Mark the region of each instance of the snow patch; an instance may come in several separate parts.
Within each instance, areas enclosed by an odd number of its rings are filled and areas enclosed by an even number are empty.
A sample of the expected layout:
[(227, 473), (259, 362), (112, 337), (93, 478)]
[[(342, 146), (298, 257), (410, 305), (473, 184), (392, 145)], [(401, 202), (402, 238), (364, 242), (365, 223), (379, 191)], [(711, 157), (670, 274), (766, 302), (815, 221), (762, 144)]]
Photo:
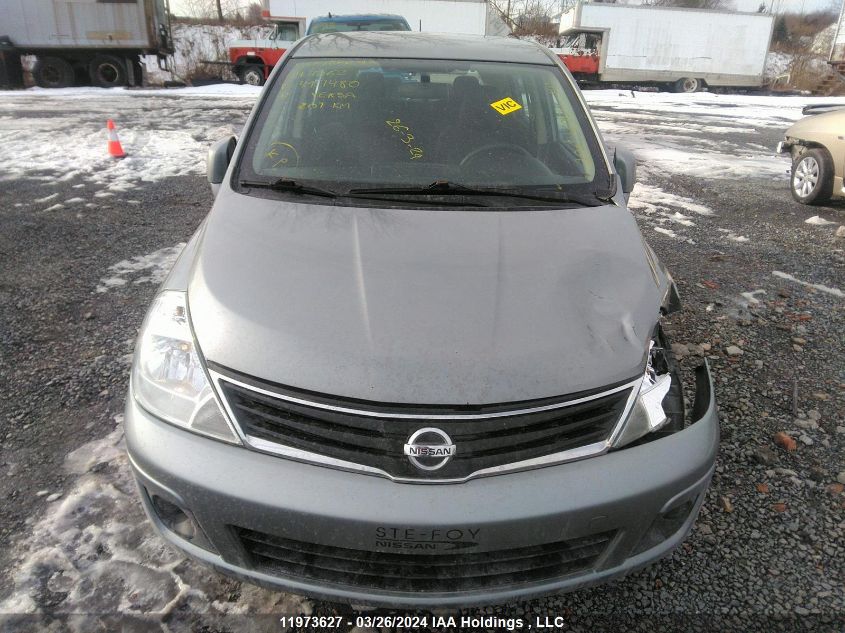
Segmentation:
[[(81, 617), (68, 618), (62, 630), (91, 632), (91, 623), (83, 614), (151, 616), (160, 622), (164, 616), (173, 630), (191, 630), (192, 613), (201, 608), (206, 616), (225, 614), (290, 613), (311, 613), (314, 607), (307, 599), (238, 583), (195, 565), (154, 532), (141, 507), (135, 482), (125, 451), (121, 415), (115, 417), (116, 428), (105, 437), (88, 443), (68, 454), (64, 465), (67, 472), (75, 476), (60, 500), (46, 505), (42, 515), (34, 518), (25, 538), (15, 544), (16, 558), (8, 569), (12, 582), (11, 592), (0, 604), (0, 614), (9, 614), (13, 623), (15, 615), (44, 613), (50, 615), (75, 614)], [(23, 625), (20, 630), (34, 630)]]
[(667, 229), (663, 227), (653, 227), (655, 231), (673, 238), (677, 238), (677, 236), (675, 232), (670, 229)]
[(749, 238), (741, 235), (739, 235), (728, 229), (718, 228), (718, 231), (725, 234), (725, 236), (728, 240), (733, 241), (738, 243), (742, 243), (749, 242)]
[[(803, 117), (802, 108), (807, 105), (822, 103), (845, 103), (843, 98), (724, 95), (709, 93), (679, 94), (609, 90), (587, 90), (584, 94), (603, 134), (610, 144), (627, 144), (637, 157), (641, 171), (660, 177), (669, 174), (681, 174), (702, 178), (736, 179), (746, 177), (786, 181), (790, 165), (788, 157), (776, 155), (773, 147), (763, 147), (757, 142), (759, 129), (778, 129), (778, 134)], [(712, 138), (715, 133), (723, 138)]]
[[(650, 214), (667, 207), (680, 208), (690, 212), (705, 216), (715, 215), (715, 211), (704, 205), (700, 204), (689, 198), (667, 192), (659, 187), (640, 183), (636, 183), (628, 202), (628, 208), (635, 210), (640, 210)], [(667, 218), (681, 220), (680, 224), (689, 219), (681, 214), (675, 214)], [(691, 222), (688, 226), (694, 225)]]
[(822, 226), (836, 224), (836, 222), (830, 221), (820, 217), (821, 216), (815, 215), (803, 221), (808, 224)]
[(44, 98), (81, 99), (101, 99), (111, 97), (137, 97), (141, 98), (153, 96), (188, 97), (218, 96), (223, 97), (255, 98), (262, 93), (263, 87), (259, 87), (232, 83), (222, 83), (197, 86), (174, 88), (119, 88), (79, 87), (52, 89), (34, 87), (23, 90), (4, 93), (4, 98)]
[(695, 223), (691, 221), (690, 217), (684, 215), (679, 212), (675, 212), (671, 214), (663, 214), (667, 219), (671, 221), (688, 227), (695, 226)]
[[(44, 119), (15, 118), (0, 128), (0, 181), (22, 178), (45, 181), (45, 186), (80, 179), (100, 190), (94, 195), (100, 197), (105, 193), (119, 193), (135, 189), (140, 182), (155, 182), (164, 178), (204, 174), (208, 146), (216, 140), (237, 134), (248, 108), (254, 104), (255, 94), (249, 93), (243, 103), (237, 102), (228, 109), (244, 112), (242, 117), (219, 118), (224, 124), (210, 123), (203, 110), (207, 100), (197, 94), (173, 107), (168, 100), (150, 98), (152, 91), (136, 91), (149, 97), (149, 105), (130, 97), (105, 100), (105, 89), (80, 88), (75, 90), (98, 90), (94, 94), (79, 93), (79, 103), (69, 102), (70, 96), (55, 95), (52, 90), (44, 94), (21, 91), (29, 100), (27, 104), (55, 112), (56, 116)], [(117, 122), (120, 141), (128, 156), (117, 161), (108, 154), (105, 121), (108, 112), (125, 110), (127, 125)], [(20, 109), (21, 104), (5, 97), (0, 108)], [(136, 93), (114, 89), (127, 96)]]
[(845, 298), (845, 292), (837, 288), (825, 286), (826, 285), (812, 283), (801, 280), (788, 273), (777, 271), (773, 271), (772, 274), (777, 277), (786, 280), (817, 290), (821, 292), (841, 298)]
[(766, 294), (765, 289), (758, 289), (753, 291), (741, 293), (741, 297), (745, 300), (741, 303), (745, 306), (752, 304), (759, 304), (760, 300), (756, 298), (756, 295), (761, 294)]
[(130, 281), (135, 284), (146, 283), (160, 284), (166, 277), (184, 247), (187, 243), (183, 242), (174, 246), (163, 248), (148, 254), (134, 257), (128, 260), (123, 260), (113, 265), (108, 268), (109, 275), (102, 278), (96, 289), (97, 293), (103, 293), (113, 288), (126, 285)]

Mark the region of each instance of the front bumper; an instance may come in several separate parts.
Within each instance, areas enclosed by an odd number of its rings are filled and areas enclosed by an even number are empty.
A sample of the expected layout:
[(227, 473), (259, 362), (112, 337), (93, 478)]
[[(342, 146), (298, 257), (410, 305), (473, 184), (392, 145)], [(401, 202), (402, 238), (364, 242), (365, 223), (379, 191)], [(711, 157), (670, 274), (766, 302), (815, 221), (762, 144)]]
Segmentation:
[[(705, 368), (699, 378), (694, 423), (684, 430), (644, 444), (576, 462), (452, 484), (409, 484), (287, 460), (200, 437), (154, 418), (128, 397), (125, 422), (127, 448), (147, 512), (160, 534), (189, 555), (221, 571), (264, 586), (330, 600), (404, 608), (498, 603), (593, 585), (626, 574), (667, 554), (685, 538), (695, 519), (714, 468), (719, 438), (718, 418), (709, 375)], [(355, 572), (330, 580), (317, 580), (305, 573), (271, 573), (259, 566), (242, 538), (242, 529), (305, 545), (313, 551), (358, 552), (366, 559), (397, 559), (397, 549), (386, 550), (384, 537), (398, 537), (399, 547), (423, 548), (455, 538), (460, 550), (476, 560), (489, 553), (588, 539), (597, 534), (608, 535), (607, 544), (586, 567), (554, 577), (466, 589), (447, 578), (424, 591), (394, 590), (388, 585), (376, 588), (358, 583)], [(191, 543), (166, 527), (150, 501), (155, 496), (181, 507), (199, 528)], [(682, 515), (670, 532), (654, 530), (664, 517), (680, 511)]]
[(791, 139), (786, 139), (777, 143), (776, 148), (776, 154), (782, 154), (786, 153), (790, 154), (792, 153), (792, 149), (795, 145), (795, 141)]

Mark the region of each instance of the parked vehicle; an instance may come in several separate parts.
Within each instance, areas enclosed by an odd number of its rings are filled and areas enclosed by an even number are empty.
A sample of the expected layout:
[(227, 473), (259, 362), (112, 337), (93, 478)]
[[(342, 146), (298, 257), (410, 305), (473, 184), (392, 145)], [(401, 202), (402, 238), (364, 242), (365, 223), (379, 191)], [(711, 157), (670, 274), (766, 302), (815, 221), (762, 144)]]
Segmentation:
[(791, 180), (791, 192), (794, 199), (802, 204), (825, 204), (833, 197), (845, 197), (845, 186), (843, 186), (843, 166), (845, 162), (845, 108), (841, 105), (820, 105), (804, 108), (804, 113), (809, 115), (797, 122), (785, 131), (784, 140), (777, 145), (777, 153), (789, 153), (792, 159)]
[(320, 33), (366, 31), (410, 31), (411, 29), (404, 17), (392, 14), (335, 15), (330, 14), (312, 19), (307, 31), (307, 35)]
[(235, 40), (229, 43), (228, 53), (233, 72), (242, 83), (257, 86), (263, 85), (272, 68), (276, 65), (283, 55), (304, 32), (304, 20), (293, 19), (286, 21), (275, 21), (273, 31), (267, 39), (249, 39)]
[[(238, 40), (230, 44), (229, 53), (234, 72), (243, 83), (259, 86), (263, 85), (269, 73), (285, 52), (299, 36), (301, 26), (305, 23), (305, 19), (289, 19), (282, 21), (277, 21), (273, 32), (268, 40)], [(352, 15), (334, 16), (330, 15), (312, 18), (306, 34), (365, 30), (376, 31), (409, 31), (410, 27), (405, 19), (400, 16), (391, 14), (375, 15)]]
[(229, 44), (229, 59), (237, 76), (245, 83), (262, 86), (272, 69), (294, 41), (307, 33), (326, 32), (327, 27), (336, 30), (349, 30), (340, 19), (356, 18), (367, 20), (379, 19), (378, 30), (387, 30), (384, 25), (391, 25), (390, 30), (416, 30), (432, 32), (503, 35), (510, 31), (486, 0), (352, 0), (311, 0), (307, 3), (295, 0), (265, 0), (263, 17), (276, 25), (273, 34), (267, 40), (239, 40)]
[(418, 33), (355, 33), (301, 39), (275, 69), (240, 138), (225, 138), (210, 150), (208, 177), (216, 196), (213, 208), (185, 249), (153, 303), (139, 334), (126, 409), (125, 439), (145, 509), (160, 534), (193, 557), (239, 578), (333, 600), (413, 608), (500, 602), (607, 581), (670, 553), (690, 531), (714, 469), (720, 431), (707, 364), (697, 370), (695, 404), (686, 415), (680, 377), (660, 320), (679, 305), (674, 281), (645, 243), (625, 202), (636, 178), (634, 157), (621, 149), (609, 154), (575, 82), (550, 49), (522, 40)]
[(85, 2), (62, 0), (0, 0), (0, 36), (5, 36), (4, 52), (20, 64), (20, 55), (35, 55), (37, 59), (33, 71), (34, 82), (40, 87), (59, 88), (88, 83), (102, 88), (143, 84), (143, 71), (139, 55), (157, 55), (162, 67), (173, 50), (170, 29), (168, 5), (165, 0), (122, 0), (118, 2)]
[(600, 3), (577, 3), (561, 16), (560, 29), (562, 48), (554, 49), (578, 80), (587, 82), (653, 84), (667, 87), (677, 92), (695, 92), (705, 87), (761, 87), (775, 17), (767, 14)]
[(309, 0), (306, 4), (299, 0), (266, 0), (264, 5), (271, 16), (300, 16), (310, 21), (318, 16), (359, 14), (393, 14), (402, 16), (414, 31), (472, 34), (479, 35), (504, 35), (509, 32), (495, 8), (486, 0)]

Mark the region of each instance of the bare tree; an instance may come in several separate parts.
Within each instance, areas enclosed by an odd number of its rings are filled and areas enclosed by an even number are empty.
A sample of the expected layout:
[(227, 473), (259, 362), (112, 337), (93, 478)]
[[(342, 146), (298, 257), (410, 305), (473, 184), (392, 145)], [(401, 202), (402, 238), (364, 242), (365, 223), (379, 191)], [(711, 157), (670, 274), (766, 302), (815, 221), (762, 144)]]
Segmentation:
[(491, 0), (491, 5), (497, 12), (505, 23), (515, 32), (542, 25), (545, 29), (559, 13), (561, 5), (559, 0)]
[(253, 2), (246, 8), (245, 15), (246, 20), (250, 23), (260, 23), (262, 20), (262, 7), (260, 3), (256, 2)]
[(187, 17), (200, 18), (208, 18), (212, 17), (212, 7), (209, 0), (182, 0), (181, 4), (183, 8), (183, 11)]
[(253, 0), (182, 0), (181, 5), (186, 16), (201, 19), (216, 19), (221, 22), (230, 19), (241, 19), (244, 15), (253, 16), (255, 10), (260, 19), (261, 5)]

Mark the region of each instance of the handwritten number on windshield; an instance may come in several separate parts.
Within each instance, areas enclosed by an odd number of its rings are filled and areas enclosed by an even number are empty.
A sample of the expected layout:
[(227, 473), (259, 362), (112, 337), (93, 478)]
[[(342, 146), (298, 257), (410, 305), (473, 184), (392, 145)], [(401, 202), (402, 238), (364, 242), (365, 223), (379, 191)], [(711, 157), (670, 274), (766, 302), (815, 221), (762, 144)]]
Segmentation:
[(397, 118), (396, 119), (384, 121), (394, 132), (398, 133), (400, 139), (408, 148), (411, 160), (417, 159), (423, 157), (423, 149), (411, 144), (415, 139), (414, 135), (410, 133), (410, 128), (402, 123), (401, 119)]

